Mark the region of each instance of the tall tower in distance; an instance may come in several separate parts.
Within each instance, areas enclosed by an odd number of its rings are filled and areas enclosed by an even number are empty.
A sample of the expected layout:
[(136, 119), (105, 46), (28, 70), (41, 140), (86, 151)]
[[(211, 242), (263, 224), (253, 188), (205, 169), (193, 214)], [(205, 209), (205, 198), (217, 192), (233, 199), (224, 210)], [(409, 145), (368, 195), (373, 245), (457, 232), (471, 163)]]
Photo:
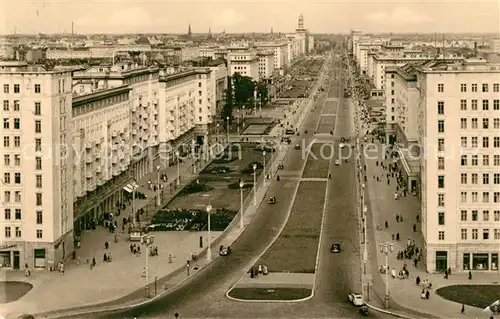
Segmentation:
[(191, 24), (189, 24), (188, 29), (188, 34), (187, 32), (188, 37), (191, 37), (192, 35)]
[(298, 19), (298, 28), (296, 29), (300, 30), (303, 30), (304, 28), (304, 18), (302, 14), (301, 13)]

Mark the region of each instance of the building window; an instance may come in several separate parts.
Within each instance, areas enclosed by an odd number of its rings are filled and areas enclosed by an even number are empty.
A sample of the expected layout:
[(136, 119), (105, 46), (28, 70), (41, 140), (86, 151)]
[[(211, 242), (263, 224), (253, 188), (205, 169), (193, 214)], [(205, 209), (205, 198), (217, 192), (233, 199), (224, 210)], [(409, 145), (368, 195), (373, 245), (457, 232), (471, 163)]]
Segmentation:
[(20, 136), (14, 136), (14, 147), (20, 147)]
[(35, 115), (41, 115), (41, 102), (35, 102), (34, 116)]
[(14, 84), (14, 93), (20, 93), (20, 85), (18, 84)]
[(41, 170), (42, 168), (42, 158), (40, 157), (36, 157), (36, 164), (35, 166), (36, 170)]
[(493, 122), (494, 129), (500, 129), (500, 118), (495, 118), (494, 117)]
[(461, 197), (460, 202), (463, 203), (467, 203), (467, 192), (463, 191), (461, 193)]
[(499, 220), (500, 222), (500, 210), (495, 210), (494, 213), (494, 221), (498, 222)]
[(478, 88), (478, 85), (476, 84), (472, 84), (471, 87), (471, 91), (473, 92), (477, 92)]
[(472, 100), (471, 101), (471, 110), (473, 111), (477, 111), (478, 109), (478, 100), (474, 99)]
[(488, 240), (489, 238), (489, 229), (483, 229), (483, 240)]
[(478, 192), (474, 192), (476, 191), (472, 192), (471, 197), (472, 204), (473, 203), (477, 203), (478, 201)]
[(472, 124), (472, 129), (477, 129), (478, 127), (478, 119), (476, 118), (472, 118), (471, 122)]
[(499, 185), (500, 183), (500, 173), (494, 173), (494, 183), (495, 185)]
[(11, 177), (10, 179), (10, 173), (4, 173), (4, 184), (10, 184), (11, 180), (10, 182)]
[(4, 210), (4, 219), (6, 220), (10, 220), (11, 218), (11, 209), (7, 208), (5, 209)]
[(478, 238), (478, 230), (476, 229), (472, 229), (472, 238), (473, 240), (477, 240)]
[(466, 111), (467, 109), (467, 101), (466, 99), (462, 99), (460, 102), (460, 107), (462, 111)]
[(489, 221), (489, 211), (487, 210), (483, 210), (483, 221)]
[(20, 111), (20, 105), (19, 100), (14, 100), (14, 104), (13, 102), (14, 106), (13, 104), (14, 111)]
[(467, 129), (467, 119), (465, 118), (461, 118), (460, 125), (462, 130), (463, 129)]
[(43, 215), (42, 211), (37, 211), (36, 214), (36, 223), (39, 224), (43, 224)]
[(489, 183), (489, 174), (487, 173), (483, 173), (483, 185), (488, 185)]
[(483, 129), (488, 129), (489, 125), (489, 119), (487, 118), (483, 118)]
[(438, 101), (438, 106), (437, 104), (438, 110), (438, 115), (444, 115), (444, 101)]
[(15, 202), (20, 203), (21, 201), (21, 191), (15, 191)]
[(7, 203), (11, 201), (11, 192), (9, 191), (5, 191), (4, 194), (4, 202), (8, 202)]
[(466, 148), (467, 146), (467, 137), (463, 137), (463, 136), (459, 139), (461, 139), (461, 147)]
[(21, 173), (15, 173), (15, 184), (21, 184)]
[(443, 176), (438, 176), (438, 188), (444, 188), (445, 186), (445, 177)]
[(478, 221), (478, 211), (476, 210), (472, 210), (472, 221)]
[(6, 238), (10, 238), (11, 236), (11, 227), (5, 227), (5, 236)]
[(6, 154), (5, 156), (4, 154), (4, 166), (10, 166), (10, 155)]
[(35, 120), (35, 133), (41, 133), (41, 121), (39, 120)]
[(485, 154), (482, 158), (483, 158), (483, 166), (489, 166), (489, 155)]
[(444, 157), (438, 157), (438, 169), (440, 170), (444, 170), (445, 168), (445, 162)]
[(14, 157), (14, 161), (15, 161), (14, 165), (16, 166), (20, 166), (21, 163), (19, 162), (21, 161), (20, 154), (15, 154)]
[(483, 111), (488, 111), (489, 109), (489, 100), (482, 100), (482, 107)]
[(8, 84), (4, 84), (3, 87), (4, 94), (5, 93), (9, 93), (10, 89), (9, 91), (9, 85)]
[(494, 166), (500, 166), (500, 156), (499, 154), (495, 154), (494, 157)]
[(465, 84), (461, 84), (461, 92), (467, 92), (467, 85)]
[(445, 223), (445, 213), (443, 212), (439, 212), (438, 215), (438, 224), (440, 225), (444, 225)]
[(438, 84), (438, 92), (442, 92), (440, 93), (444, 92), (444, 84)]
[(16, 238), (20, 238), (22, 236), (21, 229), (20, 227), (15, 227), (15, 234)]
[(467, 183), (467, 173), (461, 173), (461, 183), (462, 185), (466, 185)]
[(38, 239), (42, 239), (43, 235), (42, 230), (38, 229), (36, 231), (36, 238)]
[(443, 152), (445, 151), (445, 143), (443, 138), (439, 138), (441, 139), (438, 139), (438, 151)]
[(494, 83), (493, 86), (493, 92), (499, 92), (499, 83)]
[(489, 192), (483, 192), (482, 195), (483, 199), (482, 197), (483, 200), (481, 201), (484, 203), (489, 203)]
[(15, 210), (15, 220), (21, 220), (22, 218), (21, 209), (17, 208)]
[(445, 205), (445, 195), (443, 193), (439, 193), (438, 196), (438, 207), (444, 207)]
[(478, 174), (476, 173), (471, 173), (471, 183), (475, 185), (478, 184)]
[(9, 129), (10, 127), (10, 119), (8, 118), (4, 118), (3, 121), (3, 128), (5, 129)]
[(467, 155), (461, 155), (461, 166), (467, 166)]
[(7, 100), (3, 100), (3, 110), (5, 111), (9, 111), (9, 101)]
[(483, 148), (488, 148), (489, 146), (489, 137), (483, 137), (482, 140), (482, 144)]
[(445, 238), (445, 232), (443, 231), (439, 231), (438, 234), (438, 239), (440, 240), (444, 240)]
[(20, 119), (18, 118), (14, 118), (14, 129), (20, 129)]
[(36, 193), (36, 206), (42, 206), (42, 194), (40, 193)]
[(42, 175), (36, 175), (36, 187), (38, 188), (42, 188)]
[(438, 133), (444, 133), (445, 129), (444, 124), (444, 120), (439, 120), (438, 123)]
[(471, 161), (471, 165), (474, 166), (478, 166), (478, 155), (472, 155)]
[(467, 210), (461, 210), (461, 221), (467, 221)]
[(34, 85), (35, 93), (39, 93), (37, 94), (41, 93), (41, 86), (40, 84), (36, 84)]
[(493, 109), (496, 110), (500, 110), (500, 100), (496, 99), (494, 100), (493, 101)]
[(467, 240), (467, 229), (461, 229), (461, 239), (463, 240)]
[(41, 141), (42, 140), (38, 138), (36, 139), (35, 140), (35, 151), (40, 152), (42, 151)]
[(488, 84), (482, 84), (482, 92), (488, 92)]
[(500, 148), (500, 137), (496, 136), (495, 138), (494, 136), (494, 145), (493, 143), (494, 148)]
[(478, 146), (478, 137), (471, 137), (471, 147), (473, 148), (477, 148)]

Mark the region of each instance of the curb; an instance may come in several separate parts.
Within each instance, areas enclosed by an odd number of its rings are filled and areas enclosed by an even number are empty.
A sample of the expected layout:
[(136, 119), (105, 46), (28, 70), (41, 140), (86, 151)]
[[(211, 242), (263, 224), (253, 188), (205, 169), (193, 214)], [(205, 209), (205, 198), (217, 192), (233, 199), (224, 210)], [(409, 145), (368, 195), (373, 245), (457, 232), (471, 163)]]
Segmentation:
[(295, 303), (307, 301), (313, 298), (314, 296), (314, 289), (312, 289), (312, 293), (307, 297), (299, 299), (289, 300), (266, 300), (246, 299), (241, 299), (233, 297), (232, 297), (228, 294), (235, 288), (233, 287), (228, 291), (225, 294), (228, 299), (238, 302), (251, 303)]
[(394, 312), (376, 307), (365, 302), (366, 306), (371, 309), (381, 313), (388, 314), (399, 318), (406, 319), (415, 319), (415, 318), (404, 315)]

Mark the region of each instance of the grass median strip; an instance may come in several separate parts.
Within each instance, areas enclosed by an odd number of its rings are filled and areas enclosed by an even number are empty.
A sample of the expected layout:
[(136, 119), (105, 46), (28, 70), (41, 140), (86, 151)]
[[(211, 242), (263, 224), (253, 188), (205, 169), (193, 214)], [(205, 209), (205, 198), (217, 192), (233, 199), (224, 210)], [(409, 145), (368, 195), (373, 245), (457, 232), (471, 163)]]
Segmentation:
[(303, 173), (302, 178), (327, 178), (328, 174), (330, 158), (332, 157), (333, 147), (333, 143), (314, 143), (310, 148), (307, 160)]
[(322, 116), (320, 119), (318, 127), (317, 132), (318, 133), (322, 134), (329, 133), (333, 132), (335, 127), (336, 116)]
[(302, 288), (233, 288), (228, 294), (230, 297), (245, 300), (296, 300), (303, 299), (309, 297), (312, 293), (312, 289)]
[[(273, 244), (258, 261), (256, 265), (263, 264), (267, 266), (269, 272), (315, 273), (317, 252), (321, 227), (325, 197), (326, 182), (318, 181), (319, 182), (301, 182), (299, 186), (295, 200), (292, 207), (290, 217), (281, 234)], [(284, 198), (280, 200), (288, 200)]]
[(499, 299), (500, 293), (500, 285), (452, 285), (437, 289), (436, 293), (443, 298), (452, 301), (459, 303), (484, 309), (489, 306), (494, 302)]

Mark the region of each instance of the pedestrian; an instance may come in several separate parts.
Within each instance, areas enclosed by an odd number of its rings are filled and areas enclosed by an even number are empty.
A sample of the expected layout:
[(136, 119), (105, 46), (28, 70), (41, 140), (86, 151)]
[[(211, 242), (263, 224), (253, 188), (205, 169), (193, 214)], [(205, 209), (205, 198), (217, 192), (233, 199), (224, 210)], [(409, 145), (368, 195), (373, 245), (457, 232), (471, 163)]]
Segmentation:
[(106, 251), (109, 247), (109, 243), (106, 241), (104, 245), (105, 245), (105, 246)]
[(399, 231), (396, 235), (396, 240), (399, 241), (400, 239)]
[(448, 279), (448, 270), (445, 270), (444, 277), (444, 279)]
[(392, 278), (395, 279), (396, 277), (396, 272), (395, 268), (392, 268), (391, 273)]
[(417, 286), (420, 285), (421, 280), (419, 276), (417, 276), (416, 279), (416, 284)]
[(449, 267), (448, 270), (448, 275), (451, 275), (451, 267)]
[(385, 228), (388, 228), (389, 226), (388, 222), (386, 220), (385, 222)]
[(416, 257), (414, 260), (414, 266), (416, 269), (418, 261), (418, 260)]
[(468, 275), (468, 279), (471, 280), (472, 279), (472, 275), (471, 270), (469, 270)]
[(416, 228), (417, 228), (415, 223), (414, 225), (413, 223), (413, 232), (416, 232)]
[(428, 301), (430, 295), (429, 290), (426, 290), (425, 296)]
[(399, 215), (397, 213), (396, 217), (396, 221), (399, 222)]
[(465, 312), (465, 307), (463, 303), (461, 309), (461, 314), (464, 314)]

